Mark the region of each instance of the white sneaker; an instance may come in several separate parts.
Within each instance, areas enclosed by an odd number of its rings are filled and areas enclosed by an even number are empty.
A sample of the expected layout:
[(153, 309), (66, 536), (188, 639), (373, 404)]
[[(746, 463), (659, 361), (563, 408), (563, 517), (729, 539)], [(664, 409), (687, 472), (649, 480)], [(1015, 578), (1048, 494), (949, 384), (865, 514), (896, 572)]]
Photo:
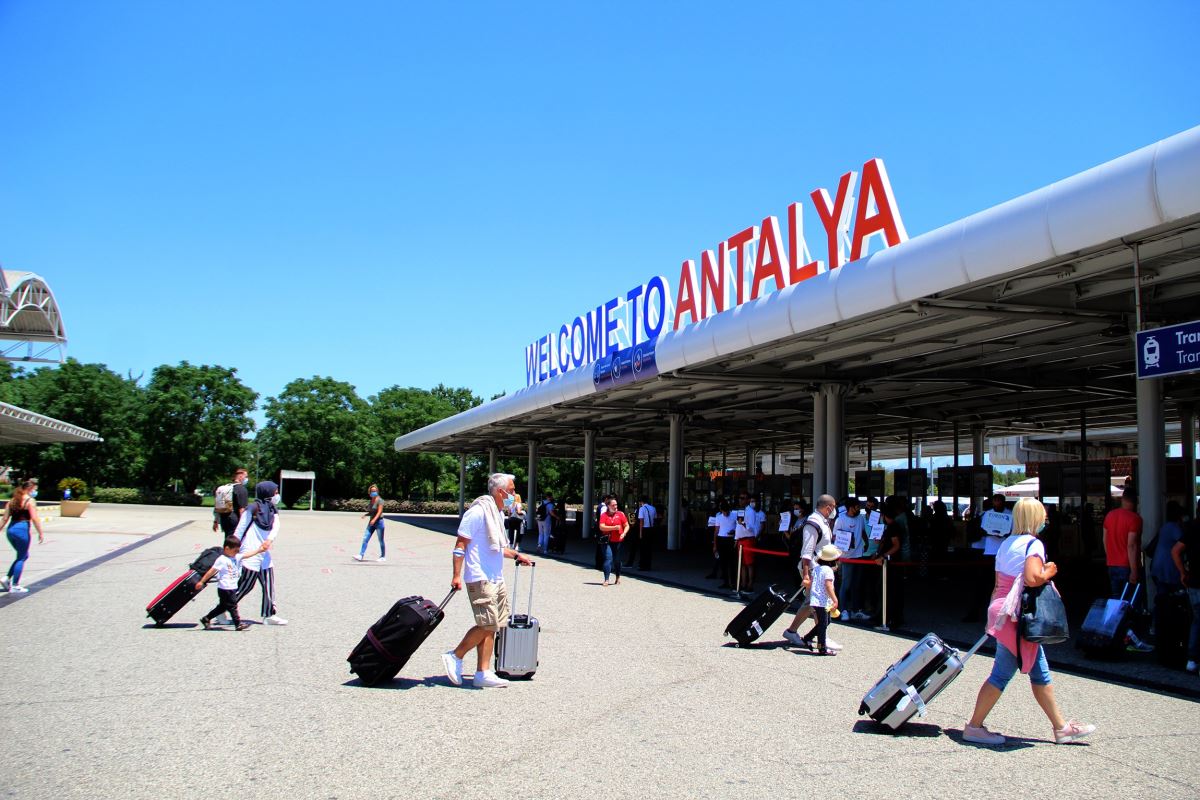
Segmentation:
[(796, 646), (812, 650), (812, 644), (804, 640), (797, 632), (790, 630), (785, 630), (782, 637), (788, 642)]
[(212, 623), (215, 624), (224, 625), (231, 624), (231, 620), (227, 614), (221, 614), (211, 620)]
[(851, 619), (859, 621), (864, 621), (868, 620), (872, 617), (865, 612), (858, 611), (851, 614)]
[(277, 615), (273, 615), (263, 619), (263, 624), (268, 625), (273, 625), (284, 626), (288, 624), (287, 620), (282, 618)]
[(833, 651), (842, 651), (842, 645), (827, 637), (826, 640), (826, 649)]
[(381, 556), (377, 561), (377, 563), (386, 563), (387, 560), (386, 557)]
[(1192, 674), (1197, 674), (1199, 665), (1195, 660), (1189, 660), (1186, 665), (1185, 671)]
[(509, 686), (509, 681), (498, 677), (494, 672), (490, 671), (476, 673), (472, 684), (477, 688), (503, 688)]
[(452, 650), (442, 654), (442, 658), (446, 674), (451, 683), (456, 686), (461, 686), (462, 682), (462, 660), (456, 657)]
[(0, 586), (2, 586), (2, 590), (6, 592), (10, 590), (11, 584), (11, 580), (6, 577), (0, 580)]
[(11, 593), (27, 593), (29, 590), (23, 586), (13, 585), (7, 590)]
[(351, 557), (355, 560), (360, 562), (364, 560), (362, 555), (356, 554), (355, 554)]

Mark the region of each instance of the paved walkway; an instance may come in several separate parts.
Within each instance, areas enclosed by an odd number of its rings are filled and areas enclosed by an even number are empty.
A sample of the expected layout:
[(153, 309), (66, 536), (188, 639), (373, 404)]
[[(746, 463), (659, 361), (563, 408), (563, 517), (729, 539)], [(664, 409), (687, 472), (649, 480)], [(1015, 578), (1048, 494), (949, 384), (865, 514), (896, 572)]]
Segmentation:
[[(253, 798), (569, 798), (582, 797), (760, 798), (766, 795), (851, 793), (867, 797), (987, 795), (1026, 791), (1034, 783), (1055, 797), (1094, 797), (1099, 790), (1166, 798), (1192, 798), (1199, 780), (1200, 718), (1192, 701), (1058, 672), (1054, 682), (1065, 710), (1101, 726), (1089, 743), (1061, 748), (1048, 744), (1049, 728), (1021, 679), (1016, 679), (990, 721), (1014, 740), (1003, 749), (964, 745), (958, 732), (991, 660), (979, 656), (931, 708), (929, 717), (893, 736), (856, 716), (860, 696), (909, 643), (862, 629), (839, 629), (844, 655), (823, 660), (774, 644), (742, 651), (719, 637), (734, 605), (723, 599), (635, 579), (602, 589), (593, 570), (555, 560), (540, 561), (535, 613), (543, 622), (540, 669), (534, 680), (491, 692), (453, 688), (441, 674), (438, 653), (453, 645), (470, 622), (466, 600), (454, 598), (445, 621), (392, 685), (367, 690), (350, 677), (344, 658), (368, 625), (401, 595), (444, 596), (450, 564), (446, 535), (397, 522), (388, 523), (389, 564), (352, 562), (362, 532), (358, 515), (285, 512), (277, 552), (280, 613), (292, 622), (286, 628), (255, 626), (243, 633), (199, 630), (194, 621), (216, 600), (211, 588), (163, 630), (147, 626), (142, 607), (214, 537), (202, 510), (93, 506), (84, 522), (103, 536), (127, 530), (143, 543), (0, 607), (0, 656), (7, 667), (0, 707), (0, 796), (60, 798), (206, 796)], [(257, 618), (257, 593), (242, 602), (244, 616)], [(49, 547), (34, 550), (31, 567), (51, 554)]]

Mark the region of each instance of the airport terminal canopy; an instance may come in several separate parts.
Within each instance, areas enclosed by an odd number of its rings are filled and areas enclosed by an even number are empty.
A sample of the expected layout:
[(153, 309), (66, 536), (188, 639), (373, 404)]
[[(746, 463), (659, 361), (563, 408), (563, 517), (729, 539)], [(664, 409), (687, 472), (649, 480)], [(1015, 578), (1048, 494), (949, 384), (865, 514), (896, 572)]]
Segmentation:
[[(718, 449), (794, 447), (828, 422), (819, 417), (834, 406), (816, 401), (821, 394), (837, 395), (838, 422), (853, 447), (871, 440), (879, 453), (913, 435), (927, 443), (948, 440), (952, 431), (986, 428), (989, 435), (1032, 435), (1077, 429), (1084, 414), (1090, 429), (1137, 424), (1134, 330), (1196, 319), (1200, 303), (1200, 126), (914, 238), (888, 236), (886, 249), (841, 251), (849, 231), (831, 237), (826, 263), (793, 282), (787, 276), (761, 297), (753, 271), (772, 259), (791, 264), (793, 277), (812, 265), (790, 230), (791, 255), (781, 252), (781, 227), (774, 216), (747, 230), (767, 256), (746, 262), (746, 280), (737, 286), (737, 302), (703, 309), (634, 347), (568, 369), (508, 395), (395, 439), (399, 451), (524, 453), (529, 441), (540, 441), (540, 455), (578, 457), (584, 437), (571, 432), (594, 431), (597, 454), (659, 456), (667, 452), (672, 421), (681, 417), (691, 458), (707, 447), (710, 462)], [(1161, 381), (1163, 395), (1193, 406), (1200, 396), (1195, 374)], [(818, 212), (862, 224), (864, 217), (820, 190), (811, 193)], [(895, 204), (885, 174), (882, 186), (875, 175), (874, 205)], [(704, 251), (700, 272), (681, 271), (680, 286), (704, 274), (713, 251)], [(718, 271), (739, 243), (737, 235), (721, 243)], [(868, 192), (869, 161), (864, 167), (860, 196)], [(853, 187), (856, 172), (841, 179)]]
[[(41, 363), (61, 363), (67, 340), (62, 318), (52, 291), (40, 276), (31, 272), (0, 270), (0, 357), (10, 361)], [(41, 444), (63, 442), (97, 442), (102, 440), (97, 433), (72, 424), (5, 403), (0, 403), (0, 445)]]

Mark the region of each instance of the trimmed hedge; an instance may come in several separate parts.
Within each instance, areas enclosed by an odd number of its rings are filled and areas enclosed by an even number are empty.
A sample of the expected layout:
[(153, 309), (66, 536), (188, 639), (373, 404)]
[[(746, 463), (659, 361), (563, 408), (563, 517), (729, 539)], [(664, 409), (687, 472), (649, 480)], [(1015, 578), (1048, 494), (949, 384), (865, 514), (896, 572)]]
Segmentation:
[[(436, 501), (384, 500), (384, 512), (394, 514), (457, 514), (458, 507), (456, 502)], [(347, 499), (325, 499), (323, 510), (366, 513), (369, 505), (367, 498), (349, 498)]]
[(93, 490), (92, 499), (96, 503), (138, 504), (142, 502), (142, 494), (140, 490), (129, 488), (106, 488), (98, 487)]

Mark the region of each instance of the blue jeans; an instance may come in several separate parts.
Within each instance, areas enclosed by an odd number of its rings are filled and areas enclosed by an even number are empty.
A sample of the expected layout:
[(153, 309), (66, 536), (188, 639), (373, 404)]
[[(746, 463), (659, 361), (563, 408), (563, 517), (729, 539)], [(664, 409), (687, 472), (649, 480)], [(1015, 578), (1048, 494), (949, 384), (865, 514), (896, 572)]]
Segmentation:
[(380, 550), (380, 557), (384, 558), (386, 554), (386, 549), (384, 537), (385, 527), (382, 519), (377, 522), (367, 526), (360, 551), (360, 557), (365, 556), (367, 548), (374, 534), (378, 534)]
[(19, 585), (24, 566), (28, 558), (31, 541), (29, 529), (29, 522), (25, 521), (10, 523), (7, 532), (7, 539), (16, 552), (16, 558), (8, 570), (7, 575), (11, 580), (13, 586)]
[[(987, 681), (1002, 692), (1018, 669), (1017, 658), (1003, 645), (997, 642), (995, 658), (992, 671)], [(1036, 661), (1029, 673), (1030, 680), (1033, 685), (1045, 686), (1051, 684), (1051, 678), (1046, 657), (1043, 649), (1039, 644)]]
[(604, 578), (606, 582), (610, 579), (610, 575), (615, 573), (615, 577), (619, 580), (621, 572), (622, 559), (621, 558), (621, 543), (613, 542), (610, 540), (605, 549), (603, 566)]

